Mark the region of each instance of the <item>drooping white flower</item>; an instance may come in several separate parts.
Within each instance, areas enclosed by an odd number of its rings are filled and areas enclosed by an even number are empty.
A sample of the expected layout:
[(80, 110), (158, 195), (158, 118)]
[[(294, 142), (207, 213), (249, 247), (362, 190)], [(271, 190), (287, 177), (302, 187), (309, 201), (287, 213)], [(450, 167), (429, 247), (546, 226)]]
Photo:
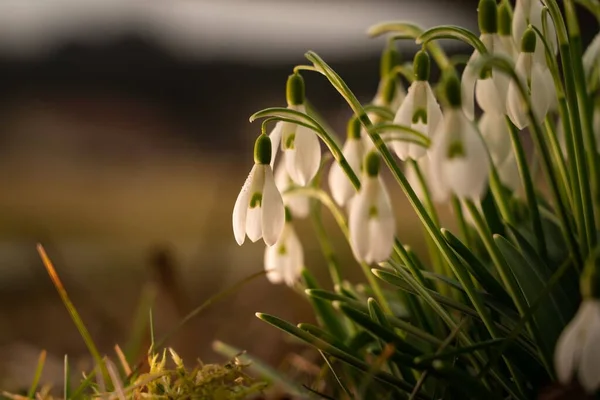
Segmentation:
[[(289, 175), (299, 186), (306, 186), (314, 177), (317, 173), (320, 166), (321, 156), (321, 149), (319, 140), (316, 134), (309, 128), (289, 122), (284, 122), (282, 128), (282, 149), (286, 155), (286, 166)], [(306, 113), (304, 102), (304, 82), (302, 77), (297, 72), (288, 77), (286, 95), (287, 93), (288, 108), (299, 112)]]
[(514, 191), (518, 190), (520, 186), (520, 178), (515, 156), (511, 146), (510, 135), (505, 117), (504, 115), (484, 113), (480, 119), (478, 124), (479, 130), (489, 152), (492, 161), (497, 169), (500, 180), (504, 185)]
[[(361, 164), (365, 153), (364, 141), (361, 137), (361, 128), (360, 123), (357, 118), (352, 118), (348, 124), (348, 132), (347, 139), (342, 149), (343, 154), (355, 174), (360, 177)], [(338, 205), (343, 206), (357, 193), (349, 178), (340, 166), (338, 162), (334, 161), (331, 166), (329, 173), (329, 186), (333, 199)]]
[[(512, 24), (512, 32), (515, 43), (520, 43), (523, 36), (530, 25), (534, 26), (543, 33), (542, 15), (543, 5), (539, 0), (517, 0), (514, 9)], [(546, 40), (555, 56), (558, 50), (558, 45), (555, 27), (553, 22), (548, 14), (546, 20), (548, 30)], [(535, 58), (538, 63), (546, 65), (546, 59), (544, 46), (540, 45), (535, 50)]]
[(274, 173), (275, 184), (282, 195), (283, 201), (285, 206), (288, 207), (292, 214), (296, 218), (304, 218), (308, 216), (309, 212), (309, 198), (300, 194), (286, 193), (287, 190), (296, 186), (287, 171), (285, 160), (287, 155), (283, 154), (284, 160), (280, 161)]
[(578, 311), (573, 319), (563, 331), (556, 345), (554, 357), (555, 368), (559, 381), (564, 384), (568, 384), (575, 374), (587, 392), (592, 393), (600, 389), (600, 300), (593, 298), (588, 298), (583, 300)]
[(445, 113), (444, 121), (433, 138), (430, 150), (430, 157), (433, 181), (447, 190), (454, 193), (460, 198), (480, 199), (486, 189), (490, 167), (490, 161), (483, 140), (474, 124), (466, 118), (461, 108), (460, 83), (457, 77), (453, 75), (448, 77), (445, 83), (446, 96), (449, 106)]
[[(545, 65), (536, 61), (534, 57), (534, 51), (536, 47), (536, 34), (531, 28), (525, 32), (521, 45), (521, 51), (516, 62), (515, 71), (523, 85), (527, 88), (534, 114), (539, 121), (543, 121), (549, 109), (556, 97), (556, 92), (553, 79), (549, 70)], [(513, 123), (520, 129), (524, 129), (529, 123), (529, 121), (524, 101), (519, 91), (517, 82), (513, 81), (510, 82), (506, 101), (507, 114)]]
[(274, 284), (285, 283), (291, 287), (297, 282), (304, 266), (304, 256), (302, 244), (295, 232), (291, 219), (287, 219), (285, 223), (282, 234), (277, 242), (272, 246), (266, 247), (264, 257), (264, 266), (267, 273), (266, 275), (269, 281)]
[[(399, 125), (406, 126), (418, 131), (427, 137), (431, 137), (443, 119), (441, 109), (435, 97), (428, 81), (429, 75), (429, 57), (427, 53), (422, 50), (415, 55), (414, 66), (415, 76), (416, 80), (409, 87), (407, 96), (395, 115), (393, 123)], [(405, 161), (407, 158), (418, 159), (426, 154), (426, 148), (413, 143), (402, 141), (393, 141), (392, 146), (399, 158)]]
[(270, 165), (271, 157), (271, 142), (268, 136), (260, 135), (255, 144), (255, 163), (238, 196), (234, 208), (232, 218), (235, 239), (239, 245), (243, 245), (246, 235), (253, 243), (262, 238), (268, 246), (273, 245), (278, 239), (282, 231), (285, 219), (285, 215), (282, 197), (275, 184), (272, 169)]
[(379, 157), (376, 152), (371, 152), (366, 157), (361, 189), (352, 200), (350, 204), (349, 221), (349, 226), (351, 246), (355, 257), (358, 261), (363, 261), (369, 263), (375, 263), (382, 262), (389, 258), (393, 249), (395, 230), (395, 221), (389, 196), (382, 180), (379, 176)]
[[(495, 69), (484, 71), (479, 71), (476, 66), (481, 54), (476, 49), (471, 56), (463, 72), (461, 89), (462, 93), (462, 105), (465, 115), (472, 121), (475, 115), (474, 110), (475, 99), (482, 110), (487, 113), (506, 114), (506, 98), (509, 81), (508, 77)], [(490, 54), (510, 56), (504, 52), (504, 47), (497, 32), (497, 6), (495, 0), (480, 0), (478, 10), (479, 15), (480, 39)]]

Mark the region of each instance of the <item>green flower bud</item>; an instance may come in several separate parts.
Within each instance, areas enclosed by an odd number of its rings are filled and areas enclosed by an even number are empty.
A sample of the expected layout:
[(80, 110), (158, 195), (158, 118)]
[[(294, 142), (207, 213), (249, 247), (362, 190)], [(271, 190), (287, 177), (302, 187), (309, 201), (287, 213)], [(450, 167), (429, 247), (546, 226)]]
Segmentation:
[(305, 88), (304, 81), (302, 77), (299, 73), (294, 73), (288, 77), (286, 88), (286, 98), (289, 105), (300, 105), (304, 104), (305, 96)]
[(458, 108), (462, 106), (461, 86), (461, 82), (456, 73), (452, 72), (447, 75), (444, 85), (444, 93), (447, 101), (450, 107), (454, 108)]
[(380, 65), (380, 76), (382, 79), (387, 77), (392, 72), (393, 68), (401, 64), (401, 58), (400, 54), (393, 44), (389, 44), (384, 50), (381, 58)]
[(268, 165), (271, 161), (272, 153), (272, 147), (271, 140), (266, 134), (261, 134), (255, 142), (254, 153), (254, 159), (256, 164)]
[(378, 153), (374, 151), (368, 153), (366, 157), (364, 166), (366, 172), (369, 177), (377, 177), (379, 173), (380, 167), (380, 157)]
[(415, 56), (413, 63), (414, 74), (417, 81), (428, 81), (430, 74), (430, 58), (428, 54), (425, 50), (420, 50)]
[(521, 51), (525, 53), (535, 53), (537, 39), (535, 31), (530, 27), (529, 26), (523, 35), (521, 42)]
[(589, 298), (600, 299), (600, 252), (598, 247), (589, 257), (586, 261), (580, 280), (580, 290), (583, 298)]
[(348, 121), (347, 128), (347, 138), (350, 139), (360, 139), (361, 137), (361, 123), (359, 119), (354, 116)]
[(498, 29), (497, 5), (495, 0), (480, 0), (478, 7), (478, 18), (479, 26), (481, 33), (491, 33), (489, 34), (497, 33)]
[(512, 19), (510, 10), (508, 5), (506, 2), (502, 2), (502, 3), (498, 8), (498, 32), (500, 36), (512, 36)]

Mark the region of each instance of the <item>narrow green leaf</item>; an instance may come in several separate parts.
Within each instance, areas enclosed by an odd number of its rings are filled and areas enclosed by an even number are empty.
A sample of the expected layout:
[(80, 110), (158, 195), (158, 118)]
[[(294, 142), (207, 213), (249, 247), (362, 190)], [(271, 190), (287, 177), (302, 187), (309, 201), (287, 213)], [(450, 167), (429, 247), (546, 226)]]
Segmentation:
[(463, 393), (468, 398), (472, 398), (494, 400), (503, 400), (503, 398), (498, 394), (489, 390), (482, 384), (480, 380), (473, 377), (462, 370), (454, 367), (450, 364), (438, 360), (433, 363), (433, 366), (437, 372), (447, 376), (447, 382)]
[(418, 44), (426, 44), (431, 41), (442, 39), (455, 39), (463, 42), (469, 45), (475, 49), (481, 54), (486, 54), (488, 51), (482, 41), (469, 30), (458, 26), (448, 25), (444, 25), (431, 28), (421, 34), (416, 40)]
[(514, 304), (511, 298), (501, 284), (489, 271), (484, 265), (460, 240), (448, 230), (442, 228), (442, 233), (451, 247), (464, 262), (464, 266), (468, 269), (470, 273), (481, 285), (485, 290), (506, 306), (514, 308)]
[(357, 353), (347, 346), (338, 338), (326, 331), (319, 327), (309, 323), (300, 323), (296, 326), (301, 329), (320, 339), (321, 339), (353, 355), (357, 356)]
[(467, 346), (458, 348), (448, 351), (437, 354), (425, 355), (415, 358), (415, 362), (418, 364), (430, 364), (436, 360), (443, 360), (455, 358), (479, 350), (492, 348), (498, 346), (503, 343), (505, 339), (491, 339), (491, 340), (480, 342), (475, 344), (471, 346)]
[(44, 367), (46, 359), (47, 352), (44, 350), (42, 350), (39, 356), (37, 365), (35, 371), (34, 377), (30, 387), (28, 391), (27, 397), (33, 400), (36, 396), (37, 388), (39, 384)]
[[(372, 372), (370, 365), (328, 343), (321, 339), (317, 338), (289, 323), (277, 317), (270, 315), (257, 312), (256, 316), (260, 319), (281, 330), (297, 338), (346, 363), (363, 372)], [(392, 387), (400, 389), (408, 393), (412, 392), (413, 386), (402, 380), (397, 378), (390, 374), (382, 371), (376, 371), (372, 374), (375, 379)], [(421, 393), (418, 398), (428, 400), (431, 398)]]
[[(326, 328), (326, 330), (334, 336), (338, 338), (343, 342), (347, 338), (348, 333), (342, 321), (342, 317), (335, 311), (330, 302), (311, 296), (307, 296), (315, 312), (316, 317), (322, 327)], [(319, 289), (318, 282), (306, 267), (301, 274), (304, 284), (307, 289)]]

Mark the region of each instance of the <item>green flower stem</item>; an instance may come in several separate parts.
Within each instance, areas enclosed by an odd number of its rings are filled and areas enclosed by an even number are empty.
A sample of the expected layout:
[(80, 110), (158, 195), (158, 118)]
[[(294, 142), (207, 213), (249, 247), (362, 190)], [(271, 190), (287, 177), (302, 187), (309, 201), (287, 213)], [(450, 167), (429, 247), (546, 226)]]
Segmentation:
[[(334, 250), (322, 220), (321, 203), (316, 200), (312, 200), (310, 207), (310, 213), (313, 226), (323, 254), (326, 260), (333, 285), (340, 285), (342, 282), (342, 276), (339, 264)], [(321, 182), (322, 174), (322, 169), (321, 167), (317, 175), (313, 180), (312, 186), (319, 188)]]
[(486, 150), (488, 153), (488, 157), (490, 160), (490, 176), (489, 185), (503, 220), (510, 223), (514, 222), (513, 214), (511, 210), (507, 196), (506, 191), (500, 179), (496, 166), (491, 161), (491, 157), (489, 154), (489, 150), (486, 145)]
[(471, 249), (475, 248), (474, 243), (470, 234), (470, 230), (468, 225), (464, 216), (463, 210), (459, 199), (454, 195), (452, 195), (451, 200), (452, 209), (457, 221), (459, 231), (462, 238), (463, 242), (467, 244), (467, 247)]
[(569, 251), (577, 261), (582, 260), (578, 243), (570, 226), (570, 221), (566, 206), (561, 198), (559, 184), (544, 136), (543, 131), (534, 113), (529, 96), (524, 84), (516, 74), (511, 64), (506, 58), (490, 55), (482, 57), (481, 68), (493, 66), (497, 68), (502, 72), (510, 76), (516, 84), (526, 108), (530, 123), (529, 127), (531, 132), (535, 147), (537, 148), (541, 158), (541, 164), (546, 180), (550, 187), (551, 195), (558, 213), (560, 227), (565, 239)]
[(557, 168), (557, 172), (561, 181), (560, 187), (564, 202), (573, 206), (573, 200), (571, 196), (570, 185), (565, 160), (557, 136), (556, 128), (552, 119), (548, 117), (545, 121), (545, 130), (547, 134), (546, 137), (550, 147), (554, 160), (554, 164)]
[(461, 27), (447, 25), (445, 26), (439, 26), (429, 29), (421, 34), (416, 40), (417, 44), (427, 44), (433, 40), (446, 39), (455, 39), (463, 42), (471, 46), (481, 54), (485, 54), (488, 53), (487, 49), (482, 41), (469, 30)]
[[(491, 233), (475, 204), (470, 200), (466, 200), (465, 204), (473, 219), (477, 230), (507, 291), (513, 300), (521, 317), (526, 314), (528, 307), (520, 288), (503, 256), (494, 241)], [(536, 345), (539, 355), (548, 373), (553, 376), (551, 359), (537, 344), (542, 342), (540, 333), (536, 327), (532, 324), (528, 324), (528, 329), (532, 337), (536, 338)]]
[[(369, 36), (376, 37), (388, 33), (393, 33), (400, 34), (397, 38), (411, 38), (416, 40), (423, 32), (423, 29), (416, 25), (402, 22), (385, 22), (372, 26), (368, 31)], [(425, 47), (429, 53), (441, 69), (444, 70), (451, 65), (447, 56), (439, 44), (432, 42), (428, 42)]]
[[(493, 338), (498, 338), (498, 334), (493, 323), (489, 310), (485, 307), (483, 300), (473, 284), (469, 274), (463, 267), (461, 262), (445, 240), (422, 204), (411, 187), (405, 176), (395, 161), (391, 153), (375, 129), (359, 101), (341, 78), (314, 52), (309, 52), (305, 55), (331, 83), (346, 100), (367, 131), (367, 132), (383, 159), (402, 189), (418, 216), (454, 273), (467, 292), (467, 294), (484, 321)], [(511, 371), (517, 385), (521, 387), (521, 380), (507, 359), (507, 366)], [(395, 245), (395, 251), (402, 255), (405, 251), (402, 246)], [(417, 273), (413, 268), (412, 274)]]
[(545, 236), (539, 211), (536, 195), (533, 182), (528, 165), (526, 155), (519, 134), (518, 130), (507, 117), (507, 122), (509, 129), (512, 144), (515, 155), (518, 168), (524, 188), (527, 202), (531, 215), (532, 230), (536, 239), (540, 256), (544, 260), (548, 259)]
[[(592, 204), (594, 215), (598, 219), (600, 211), (598, 208), (600, 204), (599, 171), (600, 167), (598, 163), (598, 158), (596, 154), (596, 139), (594, 133), (592, 124), (593, 116), (593, 102), (588, 92), (582, 59), (583, 53), (581, 35), (574, 5), (572, 0), (565, 0), (564, 4), (570, 42), (571, 55), (576, 94), (579, 105), (579, 115), (582, 125), (584, 145), (587, 150), (585, 153), (590, 174), (589, 179), (591, 184)], [(588, 230), (590, 246), (590, 251), (595, 248), (596, 242), (596, 230), (595, 219), (592, 218), (588, 225)]]
[[(321, 189), (309, 187), (298, 187), (287, 190), (286, 193), (301, 195), (317, 200), (323, 204), (329, 210), (336, 221), (346, 239), (350, 242), (350, 235), (346, 218), (327, 193)], [(366, 262), (359, 263), (362, 270), (373, 290), (375, 297), (387, 314), (394, 315), (389, 304), (382, 291), (378, 281), (371, 272), (370, 267)]]
[(585, 233), (580, 239), (580, 247), (583, 258), (585, 258), (589, 251), (595, 247), (595, 236), (596, 238), (594, 210), (592, 203), (592, 195), (588, 173), (588, 167), (592, 167), (586, 165), (586, 158), (583, 140), (583, 132), (580, 119), (580, 108), (578, 102), (578, 95), (574, 77), (577, 73), (572, 57), (571, 48), (568, 37), (566, 27), (559, 8), (555, 0), (546, 0), (546, 4), (555, 25), (559, 44), (560, 55), (565, 83), (566, 96), (571, 118), (572, 135), (575, 151), (575, 159), (573, 160), (577, 166), (578, 175), (580, 187), (580, 193), (583, 203), (583, 208), (584, 220), (579, 222), (584, 224), (583, 228)]

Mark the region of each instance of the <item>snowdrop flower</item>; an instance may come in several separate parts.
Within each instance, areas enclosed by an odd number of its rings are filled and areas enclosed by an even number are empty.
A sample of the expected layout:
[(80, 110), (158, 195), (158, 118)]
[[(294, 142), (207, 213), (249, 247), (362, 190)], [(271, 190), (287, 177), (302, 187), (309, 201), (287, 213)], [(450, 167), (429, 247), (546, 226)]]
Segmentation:
[(349, 216), (349, 226), (351, 246), (356, 259), (369, 263), (377, 263), (382, 262), (389, 258), (393, 248), (395, 232), (395, 221), (388, 193), (379, 175), (380, 163), (379, 155), (375, 152), (370, 152), (365, 160), (361, 189), (351, 201)]
[(273, 169), (275, 163), (277, 154), (277, 150), (280, 145), (282, 133), (283, 122), (279, 121), (268, 135), (271, 140), (273, 150), (270, 165)]
[[(425, 182), (426, 187), (433, 201), (437, 203), (441, 203), (446, 201), (448, 197), (444, 185), (441, 185), (435, 181), (436, 176), (432, 176), (430, 156), (426, 156), (414, 161), (418, 167)], [(417, 173), (416, 169), (413, 167), (413, 163), (405, 163), (405, 175), (411, 187), (419, 199), (424, 203), (425, 197), (425, 192)]]
[[(414, 61), (415, 80), (409, 88), (407, 96), (395, 115), (394, 124), (411, 127), (411, 128), (420, 132), (430, 138), (442, 120), (442, 113), (439, 105), (436, 100), (429, 83), (430, 62), (429, 57), (426, 51), (422, 50), (416, 54)], [(401, 141), (394, 141), (392, 144), (393, 148), (400, 159), (405, 160), (408, 158), (417, 159), (426, 154), (426, 148), (413, 143)]]
[(283, 231), (278, 241), (272, 246), (266, 247), (264, 257), (264, 267), (267, 272), (266, 276), (269, 281), (274, 284), (278, 284), (284, 282), (291, 287), (298, 281), (301, 272), (304, 266), (304, 257), (302, 245), (293, 227), (291, 212), (286, 209)]
[[(471, 56), (463, 72), (462, 79), (462, 85), (463, 111), (470, 120), (474, 120), (474, 103), (475, 97), (481, 109), (485, 112), (500, 114), (505, 114), (506, 110), (505, 105), (509, 79), (505, 74), (498, 72), (494, 69), (485, 71), (478, 71), (475, 65), (481, 55), (476, 49)], [(498, 33), (497, 6), (495, 0), (480, 0), (478, 10), (480, 32), (480, 39), (491, 54), (504, 54), (503, 46)]]
[[(313, 131), (306, 127), (287, 122), (282, 125), (282, 149), (286, 155), (286, 166), (289, 175), (295, 183), (301, 186), (306, 186), (315, 176), (320, 166), (321, 156), (321, 150), (319, 140), (317, 136)], [(305, 113), (306, 111), (304, 103), (305, 99), (305, 94), (304, 81), (300, 74), (294, 73), (288, 77), (286, 95), (289, 109)]]
[[(294, 194), (286, 193), (286, 191), (296, 186), (288, 173), (284, 159), (278, 165), (274, 173), (274, 178), (276, 186), (282, 195), (284, 204), (291, 212), (294, 217), (301, 218), (307, 217), (309, 213), (309, 198), (298, 194)], [(284, 153), (284, 158), (287, 156)]]
[[(556, 94), (554, 83), (551, 73), (545, 65), (541, 64), (535, 60), (533, 55), (536, 47), (536, 34), (532, 29), (528, 29), (523, 36), (521, 43), (521, 51), (516, 62), (515, 71), (522, 83), (528, 90), (534, 114), (540, 121), (544, 119)], [(507, 114), (511, 120), (519, 129), (523, 129), (528, 125), (529, 121), (524, 102), (519, 91), (517, 82), (511, 80), (508, 90), (506, 102), (507, 110)]]
[[(365, 152), (364, 142), (361, 138), (361, 123), (356, 117), (352, 117), (348, 124), (348, 132), (347, 139), (342, 149), (343, 154), (351, 168), (357, 176), (360, 176), (361, 165)], [(338, 162), (334, 161), (331, 166), (329, 174), (329, 186), (333, 199), (338, 205), (343, 206), (355, 195), (356, 191), (350, 180), (340, 166)]]
[(282, 231), (285, 220), (285, 215), (282, 197), (275, 184), (272, 169), (270, 165), (272, 151), (270, 138), (263, 134), (256, 140), (254, 153), (255, 163), (238, 196), (234, 207), (232, 219), (235, 239), (239, 245), (243, 245), (246, 234), (253, 243), (263, 237), (265, 243), (270, 246), (276, 243)]
[(579, 382), (588, 393), (595, 393), (600, 387), (600, 277), (596, 260), (587, 263), (581, 278), (581, 290), (583, 299), (579, 309), (573, 319), (564, 329), (556, 344), (554, 358), (555, 368), (559, 381), (564, 384), (568, 384), (576, 373)]
[(510, 10), (507, 2), (502, 2), (498, 7), (498, 32), (499, 42), (504, 53), (514, 60), (515, 60), (518, 55), (517, 46), (512, 34), (512, 19)]
[[(543, 6), (540, 0), (517, 0), (514, 9), (512, 24), (512, 30), (515, 43), (520, 43), (521, 39), (530, 25), (534, 26), (543, 32), (542, 15)], [(548, 14), (546, 18), (548, 33), (547, 41), (554, 55), (556, 55), (558, 48), (557, 38), (554, 23)], [(544, 46), (540, 45), (535, 51), (535, 58), (537, 62), (546, 65), (546, 59)]]
[(445, 83), (445, 90), (448, 103), (448, 109), (445, 113), (443, 123), (433, 137), (430, 154), (433, 181), (432, 184), (438, 185), (440, 191), (453, 192), (460, 198), (470, 198), (476, 200), (480, 198), (486, 189), (488, 176), (490, 168), (490, 161), (483, 140), (473, 123), (467, 119), (461, 107), (461, 85), (456, 75), (450, 75)]
[(492, 161), (496, 167), (501, 181), (504, 185), (515, 192), (520, 186), (520, 180), (518, 168), (514, 154), (512, 150), (507, 122), (504, 115), (488, 113), (484, 113), (480, 119), (478, 125), (480, 131), (489, 152)]

